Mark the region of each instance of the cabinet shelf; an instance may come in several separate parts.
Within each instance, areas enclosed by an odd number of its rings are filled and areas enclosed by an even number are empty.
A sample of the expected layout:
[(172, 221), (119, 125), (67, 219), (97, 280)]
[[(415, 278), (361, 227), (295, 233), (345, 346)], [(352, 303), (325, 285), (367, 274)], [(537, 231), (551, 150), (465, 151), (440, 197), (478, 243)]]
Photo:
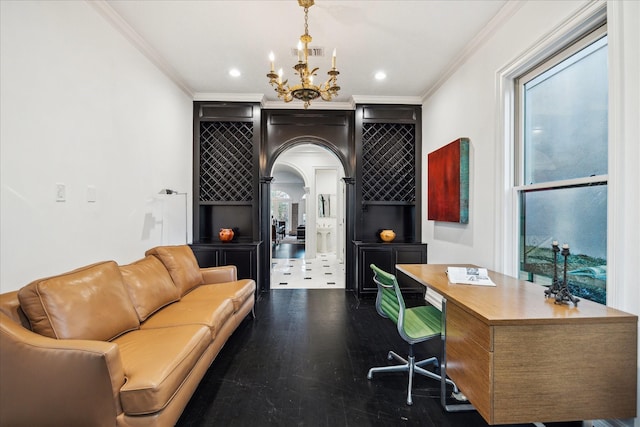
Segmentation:
[(411, 201), (362, 201), (362, 205), (365, 206), (415, 206), (415, 202)]
[(251, 201), (201, 201), (200, 200), (199, 205), (204, 206), (252, 206), (253, 202)]

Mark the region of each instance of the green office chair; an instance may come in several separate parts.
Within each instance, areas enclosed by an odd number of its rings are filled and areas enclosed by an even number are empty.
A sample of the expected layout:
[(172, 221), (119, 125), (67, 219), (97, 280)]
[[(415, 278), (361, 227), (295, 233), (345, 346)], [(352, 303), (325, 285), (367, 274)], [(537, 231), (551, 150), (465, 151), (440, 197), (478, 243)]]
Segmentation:
[[(409, 352), (408, 361), (392, 351), (388, 351), (388, 360), (395, 359), (403, 364), (370, 368), (367, 377), (370, 381), (376, 372), (409, 372), (407, 404), (412, 406), (412, 385), (414, 372), (441, 381), (440, 376), (422, 367), (432, 364), (439, 368), (438, 358), (434, 357), (415, 362), (413, 346), (414, 344), (441, 337), (442, 327), (441, 312), (433, 306), (422, 306), (410, 308), (406, 308), (396, 277), (372, 264), (370, 266), (374, 273), (373, 279), (377, 286), (376, 310), (382, 317), (391, 319), (397, 326), (399, 334), (409, 345)], [(448, 377), (445, 382), (454, 386), (454, 394), (459, 394), (457, 387)]]

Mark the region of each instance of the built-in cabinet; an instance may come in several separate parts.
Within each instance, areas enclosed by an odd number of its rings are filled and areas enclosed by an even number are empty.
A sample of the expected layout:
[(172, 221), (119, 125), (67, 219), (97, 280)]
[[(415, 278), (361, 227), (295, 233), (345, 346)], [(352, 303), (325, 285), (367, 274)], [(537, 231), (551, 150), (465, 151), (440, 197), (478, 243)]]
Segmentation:
[[(239, 278), (251, 278), (258, 281), (261, 252), (259, 201), (260, 186), (258, 168), (260, 153), (260, 104), (237, 103), (194, 102), (193, 181), (193, 242), (191, 246), (201, 267), (236, 265)], [(232, 242), (220, 242), (219, 232), (222, 227), (234, 229), (234, 237)]]
[[(427, 263), (427, 245), (418, 243), (375, 243), (355, 242), (358, 264), (357, 274), (358, 290), (359, 295), (364, 296), (368, 294), (374, 294), (378, 291), (373, 279), (373, 273), (369, 265), (373, 264), (382, 269), (389, 272), (395, 272), (395, 264)], [(419, 293), (424, 293), (424, 287), (420, 286), (416, 286), (414, 281), (408, 280), (406, 276), (402, 275), (397, 276), (400, 287), (404, 292)]]
[(213, 243), (199, 244), (195, 243), (190, 245), (195, 255), (200, 267), (213, 267), (225, 265), (235, 265), (237, 269), (237, 274), (239, 279), (252, 279), (256, 280), (259, 276), (259, 261), (258, 256), (260, 252), (261, 242), (237, 243), (231, 242), (229, 243)]
[[(360, 296), (376, 292), (370, 267), (371, 262), (388, 272), (395, 272), (395, 263), (426, 263), (427, 254), (425, 245), (421, 243), (421, 107), (402, 105), (359, 105), (356, 111), (356, 180), (357, 184), (356, 199), (356, 237), (353, 243), (356, 288)], [(379, 232), (383, 229), (393, 229), (396, 235), (393, 243), (381, 242)]]

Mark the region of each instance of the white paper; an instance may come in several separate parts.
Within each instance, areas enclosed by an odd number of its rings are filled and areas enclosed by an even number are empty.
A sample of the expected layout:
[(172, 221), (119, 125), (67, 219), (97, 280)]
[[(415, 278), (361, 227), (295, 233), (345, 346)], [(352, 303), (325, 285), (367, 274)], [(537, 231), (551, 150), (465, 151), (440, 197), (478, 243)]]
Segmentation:
[(447, 267), (447, 274), (450, 282), (457, 284), (464, 284), (486, 286), (496, 286), (489, 277), (487, 269), (483, 268), (455, 267)]

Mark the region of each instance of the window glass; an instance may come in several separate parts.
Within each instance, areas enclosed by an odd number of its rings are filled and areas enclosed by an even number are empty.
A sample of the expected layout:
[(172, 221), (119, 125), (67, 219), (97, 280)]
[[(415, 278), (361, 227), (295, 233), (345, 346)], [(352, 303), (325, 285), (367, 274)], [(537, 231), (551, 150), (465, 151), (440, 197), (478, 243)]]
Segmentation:
[[(606, 184), (564, 188), (542, 191), (523, 192), (521, 198), (522, 203), (521, 244), (521, 270), (533, 275), (552, 278), (554, 274), (552, 243), (555, 239), (561, 247), (567, 242), (570, 254), (567, 259), (567, 281), (573, 295), (593, 300), (602, 303), (606, 303), (607, 196), (607, 188)], [(558, 253), (557, 258), (557, 273), (563, 278), (564, 258)]]
[(524, 184), (530, 184), (589, 176), (607, 174), (608, 92), (607, 51), (606, 36), (601, 39), (528, 82), (524, 86), (524, 105), (525, 173)]

